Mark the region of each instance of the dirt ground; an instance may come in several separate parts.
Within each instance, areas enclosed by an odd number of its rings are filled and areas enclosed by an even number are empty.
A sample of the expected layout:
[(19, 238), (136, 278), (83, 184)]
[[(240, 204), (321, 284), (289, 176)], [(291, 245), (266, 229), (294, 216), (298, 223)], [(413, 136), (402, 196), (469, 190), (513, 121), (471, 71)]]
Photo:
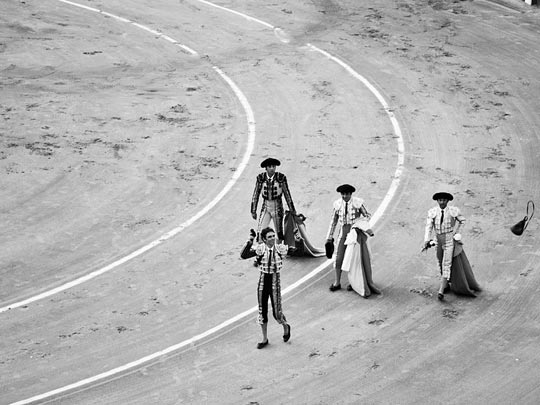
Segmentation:
[[(540, 400), (540, 302), (540, 248), (536, 216), (521, 238), (508, 229), (525, 215), (527, 200), (540, 201), (540, 117), (538, 113), (540, 50), (540, 11), (517, 0), (484, 1), (432, 0), (369, 1), (347, 0), (258, 1), (142, 0), (107, 1), (3, 0), (0, 4), (0, 246), (0, 296), (2, 335), (0, 346), (0, 402), (87, 404), (401, 404), (424, 403), (537, 404)], [(384, 293), (366, 300), (351, 291), (328, 292), (334, 274), (331, 265), (284, 296), (284, 311), (292, 326), (292, 339), (284, 344), (280, 325), (269, 322), (269, 347), (256, 350), (260, 332), (253, 313), (237, 317), (256, 305), (257, 269), (238, 255), (253, 223), (249, 211), (254, 181), (264, 157), (279, 157), (298, 211), (304, 214), (313, 244), (323, 246), (337, 184), (354, 183), (371, 213), (379, 207), (395, 179), (398, 138), (384, 108), (369, 89), (338, 64), (313, 49), (311, 45), (331, 54), (368, 80), (386, 100), (403, 133), (405, 162), (397, 190), (370, 238), (375, 281)], [(434, 252), (420, 253), (426, 211), (433, 205), (432, 193), (442, 190), (452, 192), (467, 221), (463, 234), (466, 251), (483, 290), (476, 299), (448, 294), (443, 304), (436, 299), (438, 280)], [(287, 258), (281, 280), (284, 289), (326, 262), (326, 258)], [(189, 342), (179, 349), (102, 378), (95, 377), (180, 343)], [(254, 115), (251, 123), (243, 101), (216, 69), (225, 73), (245, 97)], [(71, 283), (75, 286), (12, 309), (6, 308)], [(178, 234), (127, 260), (122, 260), (172, 231)], [(224, 190), (228, 190), (209, 211), (178, 232)], [(118, 265), (82, 283), (80, 278), (120, 261)], [(250, 154), (250, 124), (255, 128), (255, 146)], [(207, 335), (209, 330), (232, 318), (231, 324)]]

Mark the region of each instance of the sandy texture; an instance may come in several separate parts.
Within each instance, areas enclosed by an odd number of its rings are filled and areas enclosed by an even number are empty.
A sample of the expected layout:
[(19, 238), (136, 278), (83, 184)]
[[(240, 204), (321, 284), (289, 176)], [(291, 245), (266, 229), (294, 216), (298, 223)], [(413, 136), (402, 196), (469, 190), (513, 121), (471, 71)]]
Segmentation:
[[(369, 80), (387, 101), (400, 124), (405, 144), (405, 165), (399, 189), (369, 242), (373, 255), (373, 278), (384, 294), (365, 300), (351, 291), (328, 292), (333, 277), (329, 268), (285, 298), (284, 311), (292, 325), (292, 339), (282, 344), (280, 326), (270, 321), (268, 348), (255, 350), (260, 333), (252, 315), (189, 347), (125, 374), (53, 398), (56, 403), (100, 404), (135, 403), (321, 404), (352, 403), (536, 403), (540, 396), (538, 356), (540, 256), (536, 218), (522, 237), (513, 236), (507, 228), (522, 218), (527, 200), (540, 200), (540, 119), (537, 112), (540, 14), (520, 1), (370, 1), (228, 2), (219, 4), (281, 28), (277, 31), (196, 1), (80, 1), (159, 31), (198, 51), (198, 57), (132, 24), (54, 0), (36, 1), (4, 0), (0, 5), (0, 210), (3, 218), (0, 233), (0, 301), (4, 307), (99, 269), (145, 245), (189, 219), (217, 195), (238, 168), (249, 138), (245, 110), (229, 85), (213, 69), (218, 66), (240, 87), (254, 112), (256, 128), (255, 148), (245, 172), (213, 210), (170, 240), (89, 282), (24, 307), (0, 313), (4, 335), (0, 344), (0, 403), (9, 403), (56, 389), (120, 366), (193, 337), (256, 305), (257, 270), (237, 256), (253, 222), (248, 209), (260, 161), (269, 155), (281, 159), (298, 212), (304, 213), (311, 242), (323, 246), (337, 184), (354, 183), (371, 213), (379, 206), (392, 182), (397, 162), (396, 136), (387, 114), (371, 92), (341, 67), (307, 46), (311, 44), (339, 58)], [(467, 254), (483, 291), (476, 300), (448, 295), (445, 304), (436, 300), (438, 283), (434, 253), (420, 254), (425, 212), (433, 205), (431, 194), (444, 189), (451, 192), (468, 221), (463, 233)], [(283, 289), (324, 262), (324, 258), (289, 258), (285, 264)]]

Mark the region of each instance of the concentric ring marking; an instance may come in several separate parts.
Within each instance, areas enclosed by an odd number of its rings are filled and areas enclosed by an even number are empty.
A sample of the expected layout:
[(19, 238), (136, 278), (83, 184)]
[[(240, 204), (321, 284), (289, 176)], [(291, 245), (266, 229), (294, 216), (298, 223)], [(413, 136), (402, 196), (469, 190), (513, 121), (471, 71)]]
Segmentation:
[[(248, 139), (246, 149), (240, 163), (231, 178), (222, 190), (204, 207), (195, 215), (175, 228), (161, 236), (157, 239), (108, 265), (74, 280), (52, 289), (18, 302), (12, 303), (0, 308), (0, 313), (13, 309), (25, 306), (31, 303), (51, 296), (86, 282), (111, 270), (152, 249), (181, 232), (206, 214), (230, 191), (245, 169), (248, 163), (254, 148), (256, 133), (256, 129), (254, 115), (253, 111), (246, 97), (239, 88), (222, 70), (215, 66), (213, 66), (214, 71), (229, 85), (242, 105), (246, 115), (248, 130)], [(190, 48), (183, 45), (171, 38), (147, 27), (129, 20), (100, 10), (75, 3), (65, 0), (58, 1), (112, 17), (120, 21), (132, 24), (149, 32), (180, 46), (184, 49), (189, 50), (192, 55), (198, 54)]]
[[(206, 331), (172, 346), (139, 359), (108, 371), (63, 387), (17, 402), (11, 405), (20, 405), (27, 404), (69, 391), (127, 371), (133, 368), (138, 367), (146, 363), (200, 341), (246, 317), (258, 311), (259, 307), (255, 306), (229, 319)], [(375, 96), (385, 110), (392, 124), (397, 140), (398, 158), (397, 167), (390, 186), (384, 198), (372, 217), (370, 226), (374, 227), (387, 208), (395, 194), (399, 185), (403, 171), (405, 151), (402, 133), (398, 122), (384, 98), (376, 88), (366, 79), (344, 62), (325, 51), (307, 43), (309, 48), (322, 54), (330, 60), (340, 65), (350, 74), (365, 85)], [(309, 273), (283, 290), (282, 295), (289, 293), (312, 278), (332, 264), (333, 260), (329, 259), (322, 263)], [(204, 0), (196, 0), (245, 17), (273, 29), (273, 26), (262, 21), (208, 2)], [(219, 74), (219, 69), (214, 67)], [(254, 119), (250, 122), (254, 125)]]

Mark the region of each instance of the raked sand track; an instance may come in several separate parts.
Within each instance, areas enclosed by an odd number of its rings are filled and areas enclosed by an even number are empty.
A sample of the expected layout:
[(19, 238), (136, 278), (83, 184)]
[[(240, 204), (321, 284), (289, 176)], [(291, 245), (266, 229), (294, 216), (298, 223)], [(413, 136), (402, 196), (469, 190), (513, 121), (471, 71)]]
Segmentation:
[[(223, 189), (228, 189), (210, 211), (169, 239), (94, 278), (53, 295), (1, 313), (2, 331), (0, 347), (0, 403), (14, 403), (45, 394), (41, 402), (89, 404), (148, 403), (312, 404), (361, 403), (537, 403), (540, 396), (539, 314), (540, 249), (536, 217), (522, 238), (512, 235), (507, 228), (522, 217), (528, 199), (540, 201), (540, 119), (538, 115), (540, 48), (540, 13), (518, 1), (373, 1), (231, 2), (210, 4), (199, 1), (80, 1), (87, 9), (57, 0), (29, 1), (6, 0), (0, 4), (0, 170), (1, 174), (0, 301), (2, 308), (35, 297), (121, 260), (198, 215)], [(260, 352), (254, 348), (260, 334), (253, 315), (235, 318), (256, 304), (257, 270), (237, 256), (251, 226), (249, 203), (260, 161), (267, 156), (280, 157), (298, 210), (306, 215), (312, 242), (322, 247), (337, 184), (354, 183), (372, 213), (380, 206), (395, 180), (399, 140), (388, 114), (398, 120), (406, 154), (397, 189), (377, 224), (371, 244), (375, 281), (383, 290), (382, 296), (367, 300), (345, 291), (330, 293), (330, 266), (286, 295), (283, 308), (292, 326), (291, 342), (281, 343), (281, 328), (270, 322), (270, 345)], [(434, 253), (420, 254), (425, 211), (432, 205), (431, 193), (443, 189), (453, 192), (468, 222), (463, 234), (468, 255), (484, 291), (474, 300), (448, 295), (446, 303), (436, 301), (437, 277)], [(284, 266), (283, 289), (322, 265), (326, 259), (289, 259)], [(101, 379), (91, 379), (202, 334), (203, 338), (147, 363)], [(367, 79), (389, 105), (386, 111), (372, 91), (343, 67), (312, 48), (326, 51)], [(46, 394), (87, 379), (89, 383), (56, 395)], [(231, 318), (239, 320), (207, 336), (205, 332)]]

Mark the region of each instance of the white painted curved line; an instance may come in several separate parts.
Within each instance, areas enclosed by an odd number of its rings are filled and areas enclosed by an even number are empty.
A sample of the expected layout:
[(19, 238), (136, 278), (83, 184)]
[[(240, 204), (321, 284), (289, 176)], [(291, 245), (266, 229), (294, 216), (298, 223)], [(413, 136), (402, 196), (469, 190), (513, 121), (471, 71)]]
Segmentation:
[(90, 11), (98, 13), (115, 19), (121, 22), (132, 24), (137, 27), (150, 33), (154, 35), (158, 38), (162, 38), (174, 44), (190, 54), (196, 56), (199, 54), (189, 47), (180, 43), (177, 41), (155, 30), (123, 17), (118, 16), (95, 8), (83, 5), (73, 2), (66, 0), (59, 0), (60, 2), (84, 9)]
[(274, 26), (266, 22), (243, 13), (221, 6), (215, 4), (205, 0), (196, 0), (196, 1), (221, 10), (230, 13), (234, 14), (243, 18), (249, 21), (257, 23), (262, 25), (274, 31), (274, 35), (283, 43), (289, 43), (291, 40), (287, 34), (283, 29)]
[(237, 15), (250, 21), (255, 22), (264, 26), (268, 28), (272, 29), (276, 28), (274, 26), (266, 22), (248, 15), (228, 8), (221, 6), (215, 4), (205, 0), (196, 0), (199, 2), (215, 8), (219, 9), (223, 11)]
[[(191, 338), (162, 350), (108, 371), (79, 381), (71, 384), (12, 404), (13, 405), (25, 405), (73, 390), (119, 374), (140, 366), (146, 363), (196, 343), (257, 312), (259, 307), (255, 306)], [(355, 78), (362, 82), (375, 96), (385, 110), (392, 124), (398, 142), (398, 164), (390, 186), (384, 198), (371, 219), (371, 226), (374, 227), (385, 211), (397, 191), (403, 171), (404, 159), (405, 154), (403, 136), (398, 122), (384, 98), (376, 88), (366, 79), (344, 62), (328, 53), (308, 43), (309, 48), (322, 54), (332, 61), (336, 62)], [(334, 262), (330, 259), (324, 262), (300, 279), (283, 290), (282, 295), (289, 293), (317, 275)], [(218, 73), (222, 74), (218, 68), (214, 68)], [(196, 0), (206, 3), (204, 0)]]
[[(257, 312), (259, 307), (255, 306), (199, 334), (172, 346), (139, 359), (108, 371), (79, 381), (57, 389), (17, 402), (11, 405), (24, 405), (65, 393), (116, 375), (137, 367), (171, 353), (179, 350), (196, 343)], [(401, 175), (403, 170), (404, 154), (404, 148), (402, 134), (398, 123), (381, 94), (364, 78), (343, 62), (336, 58), (317, 48), (310, 45), (312, 49), (322, 52), (332, 60), (344, 67), (350, 73), (368, 87), (382, 104), (391, 120), (398, 140), (398, 165), (391, 184), (383, 200), (372, 217), (370, 226), (374, 226), (382, 216), (395, 194), (400, 182)], [(283, 290), (282, 293), (284, 295), (289, 293), (316, 276), (334, 262), (330, 259), (325, 261), (303, 277)], [(217, 72), (221, 74), (218, 68), (214, 68)]]
[[(26, 405), (74, 390), (82, 387), (128, 371), (141, 366), (144, 364), (187, 347), (200, 341), (249, 316), (258, 311), (258, 305), (251, 308), (221, 323), (212, 328), (179, 343), (131, 362), (105, 372), (45, 393), (34, 396), (30, 398), (12, 403), (11, 405)], [(327, 260), (310, 273), (298, 281), (294, 284), (282, 291), (284, 295), (319, 273), (330, 264), (333, 260)]]
[[(391, 184), (384, 198), (372, 216), (369, 224), (374, 227), (385, 211), (393, 198), (399, 186), (404, 167), (405, 153), (404, 142), (402, 132), (398, 122), (385, 99), (376, 88), (363, 76), (358, 73), (350, 66), (338, 58), (323, 50), (309, 43), (307, 45), (309, 49), (320, 53), (330, 60), (336, 63), (342, 67), (350, 74), (365, 85), (377, 99), (383, 107), (392, 124), (397, 140), (397, 153), (398, 151), (397, 166)], [(239, 16), (246, 19), (260, 24), (268, 28), (273, 29), (276, 36), (286, 43), (290, 42), (286, 33), (281, 29), (276, 27), (271, 24), (240, 12), (229, 9), (225, 7), (214, 4), (206, 0), (194, 0), (199, 2)], [(311, 272), (283, 290), (282, 293), (285, 294), (293, 290), (315, 276), (334, 261), (332, 260), (327, 260)]]
[[(18, 302), (12, 303), (0, 308), (0, 313), (13, 309), (25, 306), (31, 303), (51, 296), (86, 282), (111, 270), (156, 247), (184, 230), (206, 214), (230, 191), (245, 169), (248, 163), (254, 148), (256, 133), (254, 114), (252, 109), (246, 97), (235, 83), (220, 69), (214, 66), (213, 68), (218, 74), (231, 88), (242, 105), (246, 115), (248, 130), (248, 139), (245, 152), (242, 159), (231, 178), (225, 186), (214, 198), (214, 199), (203, 208), (195, 215), (175, 228), (146, 245), (104, 267), (72, 281), (52, 289)], [(77, 5), (82, 8), (102, 13), (99, 10), (84, 6)], [(59, 1), (70, 4), (77, 4), (64, 0)]]
[[(405, 153), (404, 142), (402, 132), (398, 122), (385, 99), (375, 87), (364, 77), (343, 61), (333, 56), (327, 52), (316, 47), (310, 44), (307, 44), (309, 48), (322, 54), (329, 59), (341, 66), (350, 74), (365, 85), (377, 99), (383, 107), (392, 124), (397, 141), (397, 151), (398, 155), (397, 162), (397, 166), (390, 186), (381, 203), (370, 219), (370, 226), (374, 227), (386, 210), (398, 189), (404, 169)], [(325, 268), (331, 264), (333, 260), (329, 259), (302, 278), (283, 290), (283, 294), (288, 293), (315, 276)]]
[(132, 362), (100, 374), (54, 390), (23, 400), (10, 404), (13, 405), (23, 405), (28, 404), (55, 396), (96, 382), (140, 366), (155, 359), (179, 350), (197, 342), (213, 334), (258, 310), (258, 307), (254, 307), (220, 324), (215, 327), (182, 342)]
[(376, 223), (383, 214), (393, 197), (399, 185), (404, 166), (404, 145), (403, 136), (398, 122), (385, 99), (375, 87), (364, 77), (355, 71), (354, 69), (344, 62), (321, 49), (308, 43), (307, 46), (311, 49), (320, 53), (332, 61), (343, 67), (345, 70), (355, 78), (363, 83), (377, 99), (383, 107), (389, 118), (392, 124), (394, 132), (397, 138), (397, 148), (398, 156), (397, 167), (390, 188), (376, 211), (373, 215), (371, 219), (372, 224)]

